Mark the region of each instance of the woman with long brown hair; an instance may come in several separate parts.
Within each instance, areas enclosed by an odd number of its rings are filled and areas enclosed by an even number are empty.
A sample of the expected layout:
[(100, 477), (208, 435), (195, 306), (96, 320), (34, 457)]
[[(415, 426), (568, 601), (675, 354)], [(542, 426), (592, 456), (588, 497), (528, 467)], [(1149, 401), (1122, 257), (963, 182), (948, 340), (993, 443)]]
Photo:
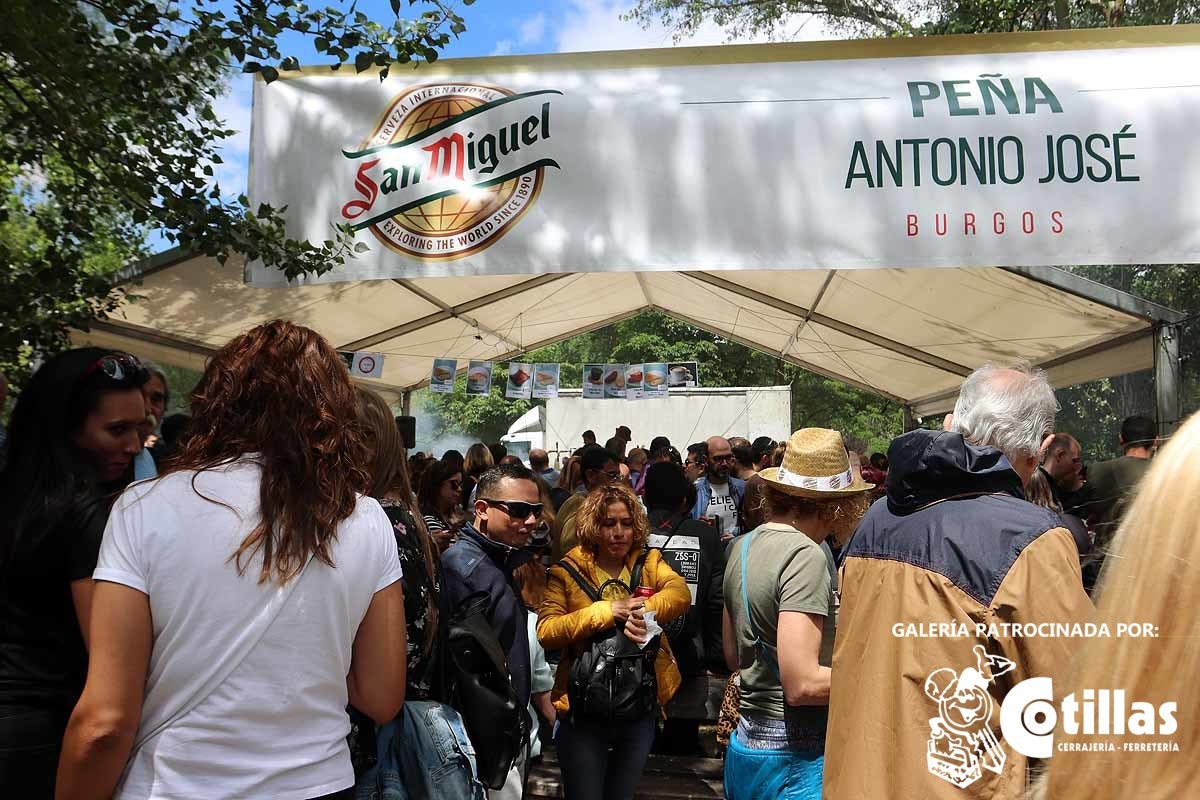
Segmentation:
[(418, 510), (407, 472), (407, 457), (393, 414), (383, 399), (375, 391), (356, 385), (359, 416), (370, 454), (368, 473), (371, 483), (368, 494), (379, 501), (392, 524), (403, 574), (408, 657), (406, 699), (431, 700), (433, 689), (431, 672), (440, 624), (439, 601), (441, 574), (439, 552)]
[(130, 487), (114, 506), (100, 551), (91, 620), (92, 653), (84, 692), (69, 722), (58, 773), (58, 800), (82, 798), (219, 797), (347, 798), (355, 778), (346, 739), (350, 726), (345, 710), (348, 701), (380, 723), (393, 719), (403, 703), (405, 683), (404, 603), (393, 529), (378, 502), (361, 494), (368, 488), (367, 459), (352, 386), (344, 364), (327, 342), (308, 328), (274, 320), (235, 338), (214, 355), (192, 397), (192, 431), (165, 475)]
[(455, 542), (466, 520), (466, 514), (459, 502), (464, 484), (463, 472), (453, 464), (442, 461), (432, 461), (422, 474), (418, 486), (417, 502), (428, 532), (442, 553)]
[(469, 447), (464, 459), (463, 468), (465, 475), (462, 490), (462, 505), (465, 509), (470, 507), (473, 494), (479, 478), (483, 473), (495, 465), (495, 460), (490, 449), (482, 443), (477, 442)]

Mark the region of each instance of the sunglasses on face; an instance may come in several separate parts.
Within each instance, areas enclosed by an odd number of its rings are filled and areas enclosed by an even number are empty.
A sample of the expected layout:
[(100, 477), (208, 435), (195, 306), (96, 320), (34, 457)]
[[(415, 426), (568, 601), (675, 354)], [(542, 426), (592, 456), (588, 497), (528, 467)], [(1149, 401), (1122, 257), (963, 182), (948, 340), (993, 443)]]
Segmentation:
[(514, 519), (525, 521), (531, 517), (539, 517), (542, 513), (544, 507), (543, 503), (529, 503), (521, 501), (507, 501), (485, 498), (479, 498), (491, 506), (499, 509)]

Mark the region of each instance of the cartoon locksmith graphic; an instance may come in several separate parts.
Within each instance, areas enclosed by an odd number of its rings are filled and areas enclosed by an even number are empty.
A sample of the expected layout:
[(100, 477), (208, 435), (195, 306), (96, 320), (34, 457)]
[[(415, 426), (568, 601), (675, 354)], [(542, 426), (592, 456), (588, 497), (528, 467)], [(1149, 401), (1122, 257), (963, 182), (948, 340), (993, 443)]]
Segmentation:
[(998, 677), (1012, 670), (1015, 663), (1005, 658), (988, 654), (982, 646), (977, 644), (973, 648), (976, 658), (976, 667), (965, 667), (960, 674), (951, 668), (938, 669), (928, 676), (924, 685), (925, 694), (938, 704), (939, 715), (930, 719), (931, 733), (927, 753), (927, 764), (930, 772), (961, 788), (968, 786), (980, 778), (984, 768), (1000, 774), (1005, 762), (1005, 753), (989, 726), (994, 704), (987, 687)]

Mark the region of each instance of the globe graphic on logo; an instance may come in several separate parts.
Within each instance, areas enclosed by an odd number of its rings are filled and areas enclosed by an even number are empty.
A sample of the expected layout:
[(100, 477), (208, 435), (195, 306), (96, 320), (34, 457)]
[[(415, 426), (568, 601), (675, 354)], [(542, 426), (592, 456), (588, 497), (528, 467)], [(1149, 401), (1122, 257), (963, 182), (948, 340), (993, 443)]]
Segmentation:
[[(518, 178), (472, 192), (471, 196), (453, 195), (437, 199), (408, 210), (393, 217), (396, 222), (413, 233), (436, 236), (455, 235), (466, 231), (492, 214), (512, 197), (518, 186)], [(399, 141), (420, 133), (442, 122), (484, 104), (482, 99), (461, 95), (449, 95), (429, 100), (413, 109), (404, 119), (393, 136), (391, 141)]]

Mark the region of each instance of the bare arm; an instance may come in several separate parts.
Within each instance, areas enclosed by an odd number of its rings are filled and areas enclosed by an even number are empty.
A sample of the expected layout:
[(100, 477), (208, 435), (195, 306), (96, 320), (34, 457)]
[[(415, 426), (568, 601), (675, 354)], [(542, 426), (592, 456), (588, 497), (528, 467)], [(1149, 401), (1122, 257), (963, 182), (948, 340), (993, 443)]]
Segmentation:
[(728, 610), (727, 609), (722, 612), (722, 647), (725, 664), (730, 671), (737, 671), (740, 667), (737, 643)]
[(92, 643), (86, 685), (68, 723), (58, 769), (56, 800), (106, 800), (111, 797), (131, 751), (140, 720), (146, 677), (152, 646), (153, 632), (148, 595), (126, 586), (102, 581), (87, 589), (88, 601), (91, 606), (90, 624), (82, 627)]
[(394, 718), (404, 704), (406, 681), (407, 642), (403, 592), (401, 582), (397, 581), (375, 593), (354, 639), (351, 666), (347, 682), (350, 703), (379, 724), (385, 724)]
[(93, 595), (95, 586), (94, 581), (89, 578), (72, 581), (70, 585), (73, 602), (82, 637), (86, 648), (90, 649), (90, 623)]
[(556, 711), (551, 700), (551, 693), (550, 691), (531, 694), (531, 699), (534, 707), (542, 718), (551, 723), (556, 719)]
[(778, 614), (777, 651), (780, 661), (780, 675), (786, 704), (790, 706), (817, 705), (827, 705), (829, 701), (831, 670), (818, 664), (824, 618), (820, 615), (791, 611), (783, 611)]

